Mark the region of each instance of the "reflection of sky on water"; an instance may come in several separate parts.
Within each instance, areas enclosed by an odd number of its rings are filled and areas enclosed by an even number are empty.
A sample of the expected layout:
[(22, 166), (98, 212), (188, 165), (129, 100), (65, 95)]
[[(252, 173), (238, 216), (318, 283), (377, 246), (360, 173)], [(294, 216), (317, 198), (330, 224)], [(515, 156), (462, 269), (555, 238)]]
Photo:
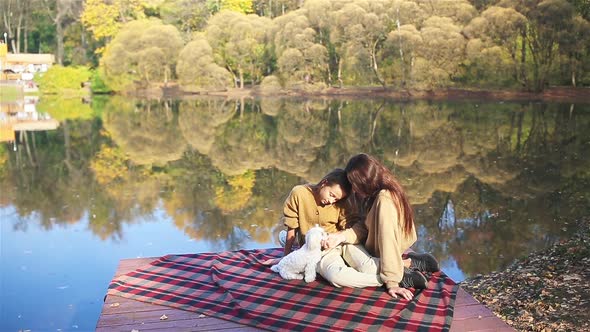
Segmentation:
[[(117, 241), (103, 241), (89, 231), (87, 218), (77, 223), (65, 226), (57, 226), (50, 230), (41, 229), (34, 218), (28, 218), (26, 231), (14, 230), (13, 225), (19, 222), (20, 218), (13, 207), (0, 208), (1, 232), (1, 252), (0, 259), (2, 272), (0, 291), (2, 295), (0, 315), (1, 331), (29, 330), (34, 331), (92, 331), (100, 314), (103, 298), (120, 260), (127, 258), (159, 256), (163, 255), (213, 251), (213, 244), (202, 241), (194, 241), (175, 227), (170, 227), (171, 221), (161, 209), (154, 211), (153, 220), (145, 220), (123, 225), (123, 238)], [(271, 243), (244, 242), (245, 248), (263, 248), (276, 246)]]
[[(229, 104), (182, 102), (176, 110), (158, 104), (124, 103), (112, 97), (99, 118), (70, 119), (53, 132), (30, 132), (17, 137), (18, 150), (7, 144), (0, 146), (0, 216), (2, 224), (0, 331), (17, 329), (93, 331), (107, 286), (121, 259), (179, 253), (204, 252), (272, 247), (282, 203), (292, 186), (304, 181), (318, 181), (327, 169), (343, 166), (348, 156), (363, 151), (376, 154), (395, 170), (414, 205), (419, 238), (413, 250), (432, 253), (441, 260), (442, 269), (456, 281), (502, 268), (516, 258), (548, 245), (575, 228), (573, 223), (587, 207), (588, 128), (588, 106), (577, 106), (573, 114), (569, 105), (504, 104), (481, 104), (475, 114), (469, 102), (454, 104), (388, 104), (381, 112), (381, 102), (320, 103), (310, 112), (305, 104), (289, 103), (273, 114), (259, 113), (255, 104), (239, 113)], [(330, 111), (338, 107), (338, 117)]]
[(457, 263), (458, 262), (450, 257), (449, 258), (445, 260), (440, 262), (441, 269), (450, 277), (454, 280), (458, 282), (463, 281), (466, 277), (462, 270), (458, 267)]

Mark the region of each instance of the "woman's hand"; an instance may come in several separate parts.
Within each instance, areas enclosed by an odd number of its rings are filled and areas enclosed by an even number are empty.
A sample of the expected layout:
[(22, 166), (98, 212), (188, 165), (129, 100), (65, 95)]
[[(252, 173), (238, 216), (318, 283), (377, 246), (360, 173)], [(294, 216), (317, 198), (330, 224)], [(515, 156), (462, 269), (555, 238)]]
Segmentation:
[(398, 295), (410, 301), (413, 297), (413, 293), (408, 289), (400, 287), (392, 287), (387, 290), (388, 294), (392, 296), (394, 298), (398, 298)]
[(326, 249), (330, 249), (335, 247), (339, 245), (341, 243), (345, 242), (345, 236), (340, 232), (336, 232), (338, 233), (333, 233), (329, 234), (326, 238), (322, 240), (322, 248)]

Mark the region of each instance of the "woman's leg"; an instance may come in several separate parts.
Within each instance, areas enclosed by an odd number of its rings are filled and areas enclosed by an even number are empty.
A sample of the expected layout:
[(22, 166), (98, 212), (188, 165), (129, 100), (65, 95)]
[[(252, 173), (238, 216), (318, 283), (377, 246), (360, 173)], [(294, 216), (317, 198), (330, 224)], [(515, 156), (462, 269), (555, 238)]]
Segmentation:
[(351, 267), (347, 266), (342, 256), (343, 250), (342, 246), (338, 246), (325, 254), (319, 262), (317, 270), (320, 275), (335, 286), (338, 287), (352, 287), (356, 288), (373, 287), (377, 287), (383, 285), (377, 273), (362, 273)]

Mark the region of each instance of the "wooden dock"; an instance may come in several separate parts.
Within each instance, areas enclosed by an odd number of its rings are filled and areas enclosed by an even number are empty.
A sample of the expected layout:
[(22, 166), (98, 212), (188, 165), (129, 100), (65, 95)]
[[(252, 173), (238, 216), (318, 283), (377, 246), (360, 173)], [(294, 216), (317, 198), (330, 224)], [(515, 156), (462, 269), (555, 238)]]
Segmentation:
[[(117, 331), (126, 332), (137, 331), (141, 332), (150, 331), (233, 331), (246, 332), (263, 330), (228, 321), (168, 307), (141, 302), (116, 296), (108, 295), (105, 299), (100, 317), (97, 323), (96, 331), (105, 332)], [(515, 330), (495, 315), (486, 307), (459, 287), (455, 303), (455, 310), (450, 331), (454, 332), (473, 331), (495, 331), (506, 332)], [(121, 260), (115, 275), (115, 277), (132, 271), (158, 258), (140, 258), (138, 259), (127, 259)]]

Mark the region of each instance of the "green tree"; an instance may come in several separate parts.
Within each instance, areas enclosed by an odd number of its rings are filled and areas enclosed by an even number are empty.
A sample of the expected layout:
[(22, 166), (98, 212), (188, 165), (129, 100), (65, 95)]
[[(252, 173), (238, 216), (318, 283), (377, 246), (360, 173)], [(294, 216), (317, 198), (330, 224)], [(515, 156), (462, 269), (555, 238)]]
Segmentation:
[(304, 6), (304, 1), (298, 0), (254, 0), (254, 6), (255, 10), (258, 15), (266, 17), (273, 18), (284, 15), (292, 11), (299, 9), (303, 4)]
[(58, 64), (63, 64), (65, 47), (64, 43), (67, 27), (77, 21), (81, 11), (82, 11), (82, 2), (67, 0), (50, 0), (42, 2), (47, 16), (50, 18), (55, 27), (56, 35), (55, 33), (56, 47), (56, 60)]
[(207, 0), (165, 0), (158, 8), (162, 21), (167, 24), (171, 24), (177, 27), (181, 31), (186, 34), (204, 29), (211, 14), (207, 5)]
[(504, 0), (499, 2), (497, 6), (513, 8), (527, 18), (527, 27), (521, 31), (520, 46), (519, 58), (522, 83), (530, 90), (540, 91), (553, 82), (563, 82), (564, 80), (559, 78), (559, 72), (558, 67), (560, 57), (567, 64), (566, 77), (566, 81), (574, 82), (579, 70), (583, 70), (584, 66), (576, 62), (576, 57), (589, 58), (581, 54), (587, 54), (586, 47), (573, 46), (572, 41), (580, 38), (584, 42), (584, 22), (588, 21), (578, 15), (579, 10), (566, 0)]
[(88, 94), (88, 91), (82, 88), (83, 84), (89, 81), (92, 74), (90, 70), (86, 67), (65, 67), (58, 65), (54, 65), (47, 72), (42, 75), (36, 75), (35, 80), (39, 86), (42, 93), (51, 94), (61, 94), (79, 96)]
[(574, 30), (574, 19), (575, 9), (571, 4), (564, 0), (546, 0), (539, 3), (529, 14), (529, 18), (531, 22), (527, 36), (527, 42), (531, 53), (533, 66), (532, 70), (533, 84), (533, 88), (537, 91), (542, 91), (548, 82), (549, 76), (559, 51), (559, 45), (567, 40), (567, 36)]
[(590, 21), (590, 2), (586, 0), (568, 0), (571, 4), (575, 6), (578, 12), (586, 21)]
[(526, 27), (527, 21), (526, 17), (512, 8), (489, 6), (480, 16), (475, 18), (464, 28), (463, 32), (469, 39), (467, 47), (466, 62), (469, 71), (468, 76), (472, 77), (475, 83), (479, 82), (494, 85), (514, 84), (520, 80), (520, 75), (518, 54), (522, 32)]
[(27, 46), (28, 29), (32, 28), (31, 24), (33, 8), (40, 3), (35, 0), (2, 0), (0, 3), (0, 8), (3, 30), (7, 35), (7, 40), (6, 41), (10, 46), (10, 50), (14, 53), (21, 53), (21, 44), (24, 48), (24, 52), (27, 52)]
[(584, 72), (587, 76), (590, 71), (590, 62), (588, 58), (590, 54), (590, 22), (580, 16), (575, 16), (572, 23), (572, 29), (560, 41), (560, 50), (564, 59), (565, 70), (566, 74), (572, 86), (577, 87), (579, 78), (583, 77)]

